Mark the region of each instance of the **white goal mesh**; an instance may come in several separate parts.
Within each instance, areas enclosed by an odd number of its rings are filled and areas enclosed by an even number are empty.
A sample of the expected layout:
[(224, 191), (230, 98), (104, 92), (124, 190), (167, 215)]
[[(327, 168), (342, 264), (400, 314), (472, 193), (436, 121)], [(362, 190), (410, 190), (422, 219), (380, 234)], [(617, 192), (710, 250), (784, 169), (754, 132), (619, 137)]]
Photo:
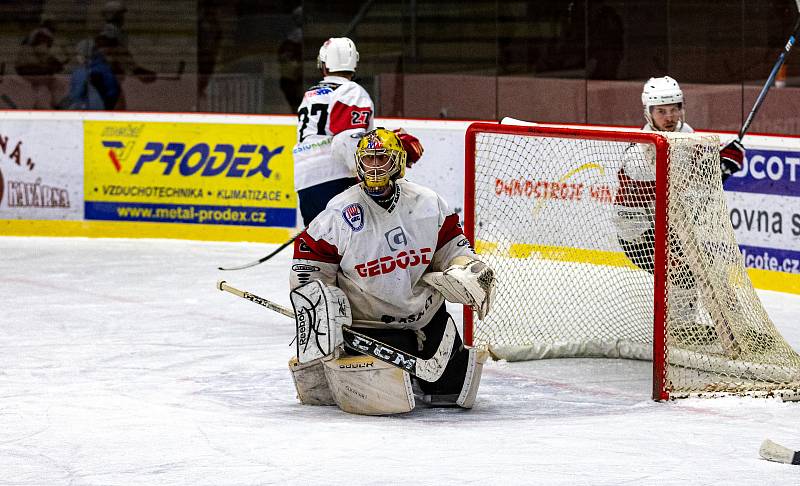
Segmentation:
[(466, 340), (487, 345), (496, 358), (519, 360), (559, 357), (615, 357), (653, 360), (653, 399), (708, 393), (796, 392), (800, 386), (800, 357), (783, 339), (765, 312), (746, 273), (727, 213), (719, 165), (719, 139), (714, 136), (612, 131), (541, 126), (517, 127), (492, 124), (473, 124), (468, 131), (465, 230), (473, 239), (478, 254), (498, 272), (498, 296), (491, 313), (483, 322), (466, 317)]

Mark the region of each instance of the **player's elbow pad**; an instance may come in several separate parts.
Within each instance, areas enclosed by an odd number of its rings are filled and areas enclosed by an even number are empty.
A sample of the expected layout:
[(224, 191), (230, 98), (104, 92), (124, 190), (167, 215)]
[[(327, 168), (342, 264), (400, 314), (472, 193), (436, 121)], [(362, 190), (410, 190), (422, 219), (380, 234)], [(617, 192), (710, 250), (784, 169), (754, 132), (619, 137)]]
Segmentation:
[(443, 272), (431, 272), (424, 275), (423, 280), (441, 293), (447, 301), (468, 305), (476, 311), (480, 319), (484, 319), (488, 313), (494, 300), (496, 291), (496, 280), (494, 270), (483, 262), (464, 256), (453, 258), (449, 267)]

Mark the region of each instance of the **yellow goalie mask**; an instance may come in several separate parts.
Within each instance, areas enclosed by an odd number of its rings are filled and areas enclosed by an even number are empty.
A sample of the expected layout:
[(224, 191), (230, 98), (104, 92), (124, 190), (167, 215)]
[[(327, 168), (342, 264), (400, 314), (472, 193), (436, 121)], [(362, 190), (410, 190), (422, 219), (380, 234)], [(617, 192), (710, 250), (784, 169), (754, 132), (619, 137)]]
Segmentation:
[(378, 195), (383, 194), (392, 181), (404, 176), (407, 155), (398, 136), (392, 131), (383, 128), (379, 128), (365, 134), (359, 141), (355, 155), (356, 169), (362, 186), (366, 192), (372, 195)]

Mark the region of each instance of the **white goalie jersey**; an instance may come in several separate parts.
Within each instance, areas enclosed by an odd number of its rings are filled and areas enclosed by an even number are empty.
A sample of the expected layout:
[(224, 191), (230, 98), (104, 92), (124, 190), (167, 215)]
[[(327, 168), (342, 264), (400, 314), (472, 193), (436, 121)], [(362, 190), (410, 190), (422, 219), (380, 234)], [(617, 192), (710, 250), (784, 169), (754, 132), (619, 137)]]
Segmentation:
[(354, 320), (379, 321), (389, 328), (419, 329), (427, 325), (435, 312), (445, 302), (442, 294), (423, 282), (422, 275), (428, 271), (443, 271), (455, 256), (476, 257), (462, 231), (458, 217), (434, 191), (399, 178), (393, 202), (388, 210), (377, 204), (357, 184), (332, 199), (326, 208), (296, 240), (290, 283), (292, 289), (314, 279), (341, 288), (349, 299)]

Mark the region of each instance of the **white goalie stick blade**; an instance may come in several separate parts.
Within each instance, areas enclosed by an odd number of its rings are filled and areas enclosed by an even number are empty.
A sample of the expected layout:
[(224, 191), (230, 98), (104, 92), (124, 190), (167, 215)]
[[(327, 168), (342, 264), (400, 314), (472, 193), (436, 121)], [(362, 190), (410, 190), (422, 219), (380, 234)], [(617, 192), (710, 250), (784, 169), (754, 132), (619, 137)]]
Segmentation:
[(345, 345), (349, 348), (359, 352), (373, 356), (387, 363), (405, 370), (410, 374), (428, 382), (435, 382), (440, 378), (448, 363), (457, 331), (452, 320), (448, 320), (446, 328), (439, 346), (433, 356), (428, 359), (424, 359), (398, 349), (374, 339), (350, 328), (343, 327), (342, 332)]
[(785, 464), (800, 465), (800, 451), (794, 451), (774, 442), (769, 439), (765, 439), (761, 445), (759, 452), (759, 455), (764, 459)]

